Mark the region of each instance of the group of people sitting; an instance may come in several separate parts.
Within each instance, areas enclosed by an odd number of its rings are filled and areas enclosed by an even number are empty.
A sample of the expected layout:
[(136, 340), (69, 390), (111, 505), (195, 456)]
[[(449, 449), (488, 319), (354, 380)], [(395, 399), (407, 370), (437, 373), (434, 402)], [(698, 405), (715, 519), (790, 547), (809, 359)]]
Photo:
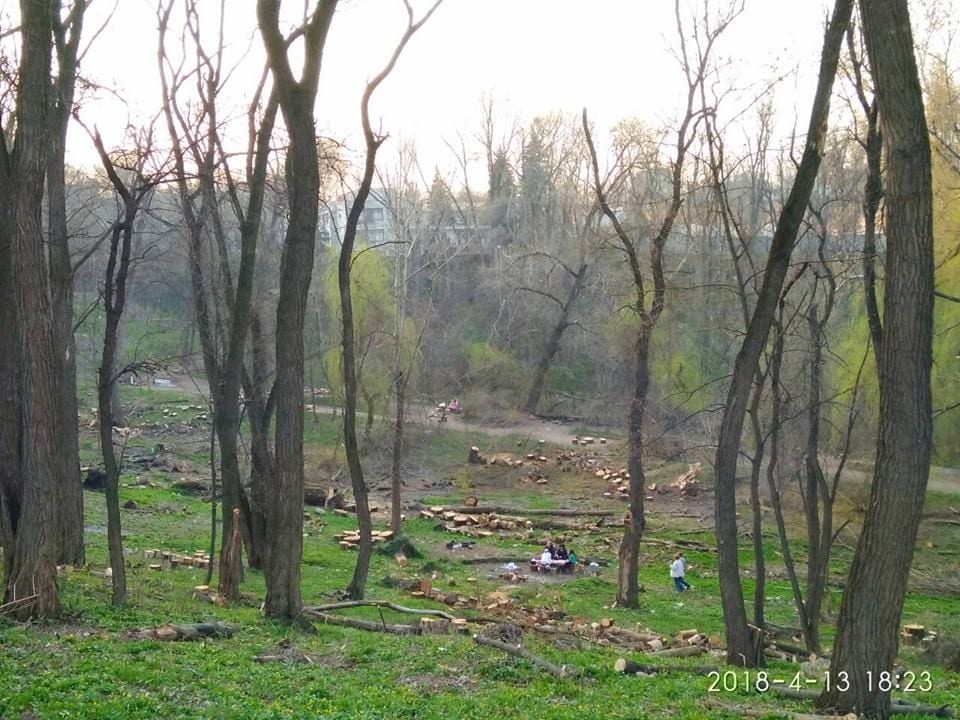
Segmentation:
[(536, 570), (556, 569), (562, 571), (572, 571), (577, 564), (578, 560), (575, 552), (566, 548), (565, 544), (561, 543), (555, 547), (552, 542), (548, 542), (545, 546), (539, 558), (531, 558), (530, 563), (531, 567)]

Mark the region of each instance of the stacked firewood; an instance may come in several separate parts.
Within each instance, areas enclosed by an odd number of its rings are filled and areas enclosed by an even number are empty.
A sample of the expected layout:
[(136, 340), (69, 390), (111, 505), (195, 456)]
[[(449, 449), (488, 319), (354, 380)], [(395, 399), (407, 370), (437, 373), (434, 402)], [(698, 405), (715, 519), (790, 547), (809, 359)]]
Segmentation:
[[(352, 550), (357, 549), (360, 541), (360, 537), (359, 530), (354, 530), (350, 531), (345, 531), (338, 533), (333, 536), (342, 550)], [(381, 531), (375, 530), (371, 532), (372, 541), (375, 543), (381, 543), (390, 540), (394, 535), (393, 531), (385, 530)]]
[(535, 529), (561, 530), (575, 532), (591, 532), (600, 530), (599, 525), (592, 523), (588, 524), (567, 522), (546, 517), (531, 519), (525, 517), (489, 512), (465, 513), (446, 509), (440, 506), (434, 506), (418, 511), (421, 517), (429, 519), (437, 519), (441, 520), (440, 529), (476, 537), (490, 537), (498, 531), (527, 531)]
[(144, 551), (145, 558), (162, 560), (161, 562), (148, 565), (150, 569), (157, 570), (161, 570), (166, 568), (187, 567), (192, 567), (205, 569), (209, 567), (210, 561), (210, 557), (204, 550), (196, 550), (192, 556), (156, 549), (149, 549)]

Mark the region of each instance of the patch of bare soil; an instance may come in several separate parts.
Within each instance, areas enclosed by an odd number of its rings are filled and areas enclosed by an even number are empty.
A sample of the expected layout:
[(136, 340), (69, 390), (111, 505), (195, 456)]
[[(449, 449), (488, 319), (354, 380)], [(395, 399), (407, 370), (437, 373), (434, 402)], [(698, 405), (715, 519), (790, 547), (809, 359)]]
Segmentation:
[[(476, 686), (476, 682), (465, 674), (454, 676), (448, 676), (431, 673), (424, 673), (400, 678), (399, 683), (403, 686), (419, 692), (435, 693), (446, 692), (452, 690), (473, 690)], [(451, 668), (451, 672), (459, 672), (459, 669)]]

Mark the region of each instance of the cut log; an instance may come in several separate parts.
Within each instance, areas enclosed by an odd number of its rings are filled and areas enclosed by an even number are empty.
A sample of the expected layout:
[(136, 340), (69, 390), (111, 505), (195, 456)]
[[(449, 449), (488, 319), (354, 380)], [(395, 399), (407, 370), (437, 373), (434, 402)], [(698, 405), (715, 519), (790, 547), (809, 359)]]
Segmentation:
[(486, 464), (486, 460), (480, 453), (480, 448), (474, 446), (469, 449), (468, 462), (470, 464)]

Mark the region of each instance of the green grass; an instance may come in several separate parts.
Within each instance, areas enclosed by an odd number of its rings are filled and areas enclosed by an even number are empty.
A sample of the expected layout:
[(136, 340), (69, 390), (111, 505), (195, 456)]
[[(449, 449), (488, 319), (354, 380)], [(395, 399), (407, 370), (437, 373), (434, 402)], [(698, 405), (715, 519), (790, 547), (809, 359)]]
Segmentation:
[[(168, 483), (177, 476), (151, 469), (147, 476), (157, 487), (121, 487), (121, 502), (135, 500), (136, 510), (123, 510), (130, 602), (122, 611), (109, 606), (110, 588), (100, 576), (107, 564), (104, 498), (100, 493), (85, 493), (89, 566), (68, 571), (60, 580), (65, 617), (59, 624), (17, 625), (0, 618), (0, 717), (79, 718), (415, 718), (422, 720), (461, 718), (736, 718), (705, 706), (708, 700), (768, 708), (772, 719), (782, 707), (810, 712), (810, 706), (744, 691), (711, 694), (708, 678), (680, 673), (641, 678), (619, 676), (611, 668), (622, 651), (592, 644), (558, 646), (547, 637), (526, 632), (524, 645), (539, 656), (582, 669), (581, 677), (558, 679), (524, 661), (475, 644), (468, 636), (400, 637), (324, 625), (313, 635), (263, 619), (258, 608), (265, 589), (262, 572), (248, 569), (243, 587), (247, 601), (225, 609), (193, 598), (191, 589), (204, 581), (205, 571), (197, 569), (150, 570), (143, 550), (155, 548), (191, 553), (208, 545), (210, 506), (199, 498), (174, 493)], [(723, 634), (715, 554), (687, 551), (694, 592), (675, 594), (667, 572), (671, 549), (645, 542), (641, 549), (641, 608), (630, 610), (610, 607), (615, 595), (616, 526), (576, 539), (579, 557), (606, 561), (598, 576), (581, 576), (560, 584), (521, 583), (507, 589), (480, 566), (465, 564), (442, 546), (455, 535), (435, 529), (435, 521), (410, 517), (404, 532), (422, 554), (401, 568), (389, 554), (374, 553), (367, 596), (433, 609), (445, 606), (413, 597), (390, 584), (397, 576), (429, 578), (434, 586), (481, 598), (499, 589), (527, 607), (542, 606), (592, 620), (610, 616), (622, 628), (647, 627), (667, 636), (688, 628)], [(455, 486), (424, 498), (427, 503), (449, 503), (475, 491), (485, 501), (530, 508), (558, 505), (554, 484), (535, 489), (506, 482), (515, 475), (489, 475), (494, 468), (470, 470), (456, 483), (471, 439), (462, 432), (419, 433), (408, 450), (427, 472), (450, 473)], [(307, 511), (301, 585), (306, 604), (327, 602), (352, 576), (355, 553), (341, 551), (332, 535), (355, 527), (354, 519)], [(128, 638), (127, 630), (170, 622), (196, 622), (215, 618), (241, 626), (233, 638), (189, 643), (165, 643)], [(921, 623), (947, 637), (960, 638), (960, 597), (910, 593), (902, 620)], [(921, 573), (957, 574), (956, 557), (937, 553), (954, 551), (960, 541), (957, 527), (923, 526), (915, 564)], [(960, 705), (960, 676), (932, 665), (911, 647), (901, 653), (908, 668), (932, 672), (933, 691), (913, 697), (926, 703)], [(493, 537), (480, 542), (480, 554), (523, 560), (537, 551), (546, 533), (537, 530), (529, 538)], [(785, 625), (797, 624), (789, 584), (784, 580), (767, 580), (767, 619)], [(253, 659), (285, 639), (319, 659), (312, 665), (257, 664)], [(329, 452), (337, 442), (339, 419), (321, 417), (316, 424), (307, 419), (308, 453)], [(149, 423), (167, 402), (190, 404), (164, 393), (150, 390), (131, 393), (137, 423)], [(689, 520), (651, 516), (649, 536), (666, 540), (697, 526)], [(766, 560), (782, 566), (776, 537), (765, 538)], [(833, 562), (837, 578), (844, 574), (850, 551), (838, 546)], [(717, 658), (660, 660), (669, 665), (720, 664)], [(771, 676), (792, 677), (795, 667), (777, 662), (767, 669)], [(515, 447), (516, 438), (497, 438), (486, 451)], [(751, 568), (751, 547), (746, 539), (741, 545), (741, 567)], [(351, 615), (379, 621), (379, 611), (357, 608)], [(690, 533), (682, 538), (712, 543), (710, 533)], [(387, 622), (408, 622), (412, 618), (385, 611)], [(947, 507), (957, 499), (934, 497), (933, 506)], [(752, 602), (753, 582), (745, 578), (744, 596)], [(799, 562), (805, 558), (803, 543), (792, 543)], [(831, 589), (834, 609), (839, 606), (839, 588)], [(926, 547), (926, 532), (936, 547)]]

